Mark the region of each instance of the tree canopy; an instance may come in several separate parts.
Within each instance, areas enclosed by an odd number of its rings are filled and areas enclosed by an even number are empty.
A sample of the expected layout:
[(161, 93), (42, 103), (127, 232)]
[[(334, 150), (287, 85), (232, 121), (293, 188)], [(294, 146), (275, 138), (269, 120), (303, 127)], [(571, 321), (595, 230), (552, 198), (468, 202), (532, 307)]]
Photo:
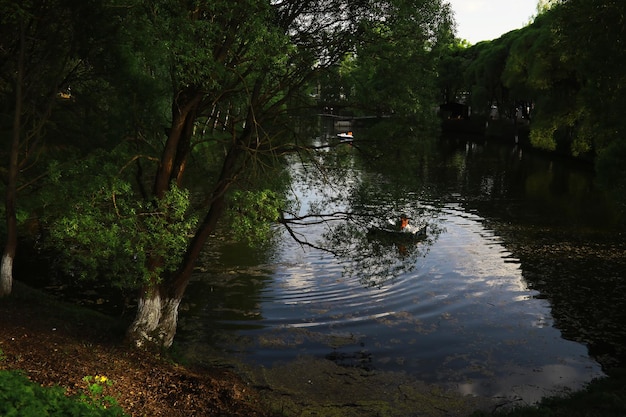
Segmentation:
[[(171, 345), (175, 333), (178, 309), (196, 260), (222, 220), (236, 220), (239, 236), (262, 236), (268, 222), (286, 221), (285, 200), (281, 194), (279, 169), (286, 153), (311, 154), (316, 149), (295, 132), (305, 127), (294, 116), (315, 113), (328, 104), (329, 85), (339, 79), (338, 89), (345, 94), (344, 105), (367, 113), (409, 115), (427, 123), (435, 94), (435, 52), (444, 38), (450, 38), (451, 22), (448, 8), (439, 1), (412, 0), (362, 1), (330, 0), (239, 1), (179, 1), (175, 0), (80, 2), (69, 0), (13, 2), (8, 0), (0, 2), (2, 26), (0, 81), (1, 127), (20, 143), (17, 160), (33, 170), (7, 169), (15, 174), (15, 191), (20, 191), (17, 210), (24, 226), (29, 225), (39, 246), (54, 253), (58, 268), (79, 279), (98, 280), (137, 291), (137, 315), (128, 331), (128, 340), (136, 346)], [(31, 130), (41, 145), (35, 154), (30, 144)], [(24, 104), (24, 111), (14, 111), (17, 98)], [(16, 113), (23, 120), (11, 123)]]
[[(562, 1), (539, 2), (537, 15), (532, 23), (521, 29), (510, 32), (495, 40), (478, 44), (450, 54), (443, 62), (449, 63), (454, 57), (463, 56), (468, 62), (462, 78), (475, 112), (486, 114), (492, 105), (496, 105), (506, 114), (520, 102), (532, 103), (530, 143), (539, 148), (562, 151), (574, 156), (597, 156), (601, 166), (607, 149), (624, 146), (621, 139), (625, 125), (620, 113), (623, 106), (624, 74), (620, 69), (626, 59), (623, 46), (626, 29), (626, 5), (617, 1), (568, 0)], [(456, 68), (439, 67), (445, 80), (458, 75)]]

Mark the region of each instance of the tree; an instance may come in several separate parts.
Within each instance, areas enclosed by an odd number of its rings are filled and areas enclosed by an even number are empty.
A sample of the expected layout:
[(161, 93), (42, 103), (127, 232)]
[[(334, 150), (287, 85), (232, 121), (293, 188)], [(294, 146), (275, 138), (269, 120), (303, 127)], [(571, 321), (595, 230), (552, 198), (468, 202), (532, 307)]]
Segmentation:
[(538, 16), (548, 11), (553, 7), (558, 4), (561, 0), (538, 0), (537, 6), (536, 7)]
[[(253, 153), (272, 153), (274, 144), (263, 128), (283, 113), (286, 103), (320, 67), (335, 61), (351, 36), (352, 22), (357, 20), (362, 4), (334, 2), (282, 2), (273, 4), (251, 2), (220, 2), (194, 10), (176, 10), (166, 21), (176, 21), (178, 26), (188, 30), (189, 37), (175, 45), (177, 55), (172, 76), (174, 91), (171, 127), (155, 174), (152, 194), (156, 202), (164, 199), (174, 187), (183, 185), (183, 176), (191, 150), (194, 126), (199, 118), (222, 125), (230, 137), (228, 142), (221, 143), (225, 151), (220, 171), (211, 189), (207, 191), (204, 212), (176, 270), (163, 277), (160, 271), (164, 256), (151, 256), (148, 260), (149, 277), (145, 281), (140, 295), (137, 315), (128, 332), (129, 339), (138, 347), (150, 341), (169, 347), (175, 334), (178, 308), (197, 258), (225, 209), (227, 193), (239, 176), (245, 175), (246, 165), (263, 159)], [(191, 19), (185, 22), (179, 21), (190, 13)], [(206, 45), (198, 45), (198, 38)]]
[(573, 153), (583, 153), (590, 150), (601, 151), (624, 135), (626, 125), (621, 114), (623, 106), (626, 101), (624, 97), (624, 84), (626, 77), (618, 68), (626, 64), (626, 53), (622, 45), (626, 31), (626, 5), (622, 2), (610, 0), (597, 1), (581, 0), (573, 0), (562, 3), (561, 7), (555, 7), (558, 47), (562, 49), (564, 58), (577, 77), (576, 101), (579, 115), (572, 147)]
[(475, 57), (467, 68), (467, 73), (468, 83), (471, 83), (471, 101), (473, 106), (478, 112), (487, 113), (492, 105), (496, 105), (501, 109), (506, 109), (512, 105), (509, 89), (504, 85), (502, 77), (509, 55), (512, 40), (516, 38), (518, 31), (512, 31), (493, 41), (480, 43), (471, 47), (468, 53)]
[(434, 85), (437, 55), (436, 50), (451, 37), (453, 24), (449, 7), (439, 1), (427, 2), (420, 0), (382, 2), (376, 12), (377, 18), (364, 21), (361, 25), (363, 40), (355, 46), (336, 69), (336, 75), (340, 82), (332, 87), (342, 92), (344, 105), (361, 114), (382, 116), (387, 115), (420, 117), (429, 114), (435, 99), (436, 90)]
[(5, 201), (7, 236), (5, 247), (0, 266), (0, 296), (5, 296), (10, 294), (12, 290), (13, 272), (13, 261), (15, 256), (17, 245), (16, 193), (17, 187), (18, 157), (19, 150), (22, 119), (23, 91), (25, 48), (25, 22), (19, 22), (19, 40), (17, 66), (15, 81), (15, 112), (12, 129), (13, 129), (10, 149), (9, 153), (8, 174), (6, 189)]
[(599, 154), (617, 138), (623, 130), (622, 118), (618, 114), (624, 103), (622, 91), (623, 75), (618, 69), (625, 59), (620, 39), (626, 28), (624, 20), (624, 6), (621, 2), (603, 1), (570, 0), (561, 2), (543, 2), (538, 16), (531, 25), (521, 30), (512, 45), (503, 77), (505, 84), (513, 90), (534, 96), (535, 106), (531, 128), (531, 142), (534, 146), (551, 150), (557, 149), (574, 156), (591, 156)]
[[(128, 330), (128, 340), (135, 346), (170, 346), (175, 335), (179, 306), (197, 259), (228, 207), (238, 208), (234, 217), (256, 224), (261, 221), (279, 221), (282, 204), (280, 195), (255, 187), (284, 154), (312, 150), (294, 136), (282, 134), (293, 121), (289, 117), (295, 106), (306, 102), (307, 87), (361, 42), (371, 42), (363, 28), (381, 19), (368, 1), (321, 0), (268, 2), (248, 1), (185, 2), (160, 0), (147, 5), (139, 1), (126, 8), (127, 14), (120, 17), (127, 35), (125, 44), (137, 49), (128, 62), (143, 75), (140, 80), (155, 80), (154, 86), (169, 85), (170, 103), (166, 129), (145, 121), (155, 116), (137, 112), (132, 134), (112, 152), (99, 152), (79, 161), (68, 170), (59, 165), (51, 166), (50, 175), (57, 187), (66, 188), (80, 178), (80, 188), (63, 195), (74, 202), (73, 210), (51, 223), (50, 243), (65, 255), (70, 271), (93, 278), (110, 276), (116, 285), (139, 289), (137, 315)], [(424, 49), (430, 33), (434, 33), (440, 22), (423, 19), (415, 36), (417, 48)], [(436, 8), (427, 8), (428, 2), (416, 3), (433, 15)], [(158, 109), (159, 98), (155, 96), (148, 108)], [(204, 179), (200, 182), (187, 178), (199, 175)]]
[(577, 154), (591, 154), (595, 156), (596, 166), (600, 179), (604, 186), (621, 196), (626, 187), (624, 161), (626, 125), (623, 115), (626, 98), (625, 90), (626, 76), (620, 69), (626, 64), (626, 52), (623, 46), (626, 29), (626, 6), (623, 2), (610, 0), (595, 1), (583, 0), (569, 0), (550, 11), (554, 13), (558, 45), (579, 82), (573, 96), (573, 100), (576, 111), (576, 118), (572, 131), (572, 153)]
[(453, 41), (439, 49), (440, 54), (438, 62), (438, 77), (437, 77), (440, 95), (440, 102), (443, 103), (455, 102), (461, 94), (470, 90), (466, 82), (465, 70), (471, 61), (468, 56), (469, 48), (468, 43), (454, 39)]
[(11, 292), (13, 276), (13, 265), (18, 242), (18, 216), (17, 195), (19, 190), (28, 186), (42, 171), (36, 162), (42, 159), (42, 153), (51, 143), (44, 144), (44, 139), (54, 136), (51, 132), (57, 130), (52, 115), (73, 100), (70, 86), (86, 68), (86, 61), (78, 58), (79, 46), (84, 44), (80, 39), (79, 27), (88, 27), (83, 20), (86, 8), (93, 9), (89, 3), (68, 0), (57, 0), (49, 2), (35, 1), (22, 2), (6, 1), (0, 3), (1, 40), (0, 45), (0, 104), (4, 118), (13, 118), (10, 127), (10, 146), (6, 151), (8, 161), (6, 169), (5, 192), (6, 241), (0, 269), (0, 296), (7, 295)]

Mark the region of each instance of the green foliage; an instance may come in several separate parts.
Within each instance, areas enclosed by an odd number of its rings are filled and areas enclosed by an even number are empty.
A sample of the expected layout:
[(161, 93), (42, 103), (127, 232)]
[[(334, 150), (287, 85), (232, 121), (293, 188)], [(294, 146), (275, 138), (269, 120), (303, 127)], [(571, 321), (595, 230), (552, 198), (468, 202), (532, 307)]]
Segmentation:
[(582, 110), (578, 122), (580, 129), (576, 132), (581, 141), (586, 141), (593, 150), (600, 151), (615, 141), (623, 141), (626, 133), (626, 122), (623, 116), (623, 109), (626, 102), (624, 91), (626, 84), (626, 76), (622, 69), (626, 63), (626, 51), (623, 47), (624, 37), (626, 30), (626, 3), (613, 0), (592, 1), (588, 0), (574, 0), (566, 2), (559, 8), (554, 9), (555, 15), (555, 25), (560, 29), (558, 33), (559, 46), (563, 49), (563, 55), (572, 72), (576, 75), (578, 82), (576, 86), (576, 106)]
[[(626, 134), (626, 123), (622, 113), (626, 102), (624, 91), (626, 76), (622, 69), (626, 63), (626, 51), (623, 47), (623, 36), (626, 31), (626, 3), (613, 0), (570, 0), (565, 2), (545, 1), (538, 5), (538, 14), (533, 23), (522, 29), (510, 32), (491, 42), (483, 42), (472, 47), (468, 52), (471, 62), (465, 70), (465, 76), (471, 86), (471, 99), (474, 111), (480, 112), (487, 105), (496, 104), (505, 111), (519, 102), (533, 103), (530, 128), (532, 144), (543, 149), (564, 151), (576, 156), (596, 155), (615, 141), (621, 141)], [(442, 65), (443, 79), (454, 77), (455, 66)], [(451, 52), (442, 62), (449, 62), (453, 56)]]
[(79, 397), (69, 397), (65, 395), (64, 389), (58, 387), (44, 388), (31, 382), (19, 372), (2, 370), (0, 374), (0, 415), (7, 417), (86, 417), (121, 417), (126, 415), (118, 405), (110, 405), (106, 408), (99, 404), (84, 401)]
[(556, 126), (552, 125), (542, 128), (535, 127), (531, 130), (530, 135), (530, 141), (533, 146), (537, 148), (552, 151), (556, 150), (556, 143), (555, 138)]
[(201, 89), (208, 92), (218, 91), (243, 81), (251, 61), (258, 68), (264, 68), (268, 58), (274, 58), (273, 54), (268, 54), (268, 48), (276, 47), (274, 33), (271, 32), (273, 25), (267, 25), (271, 11), (269, 3), (249, 0), (233, 2), (218, 1), (192, 4), (169, 0), (159, 0), (137, 9), (147, 12), (139, 18), (145, 20), (145, 24), (137, 27), (139, 34), (143, 39), (146, 32), (150, 32), (152, 36), (151, 40), (162, 53), (160, 61), (169, 65), (169, 75), (176, 89)]
[(354, 109), (359, 113), (368, 114), (406, 116), (417, 116), (423, 119), (432, 114), (431, 109), (436, 100), (435, 70), (437, 54), (433, 52), (435, 47), (449, 32), (451, 23), (449, 12), (440, 2), (413, 0), (411, 1), (392, 1), (382, 7), (371, 20), (363, 23), (362, 30), (367, 41), (357, 45), (355, 54), (346, 54), (340, 66), (336, 67), (336, 77), (324, 86), (324, 99), (329, 102), (337, 101)]
[[(48, 205), (45, 219), (49, 233), (45, 244), (53, 250), (59, 252), (58, 260), (61, 267), (68, 272), (83, 279), (95, 279), (105, 277), (117, 286), (132, 288), (159, 278), (162, 272), (171, 272), (177, 268), (187, 247), (189, 236), (196, 224), (196, 218), (189, 215), (190, 196), (188, 191), (179, 189), (174, 186), (161, 199), (145, 201), (139, 197), (128, 179), (123, 178), (115, 161), (120, 161), (124, 152), (120, 150), (112, 153), (98, 152), (68, 168), (62, 169), (55, 165), (51, 166), (51, 183), (47, 191), (55, 195), (47, 197), (47, 201), (56, 201), (56, 205)], [(155, 270), (148, 268), (148, 259), (161, 259), (161, 266)]]
[(502, 74), (505, 68), (507, 58), (510, 46), (511, 33), (507, 36), (491, 42), (483, 42), (471, 47), (467, 54), (474, 57), (467, 66), (465, 75), (467, 82), (471, 87), (471, 91), (470, 101), (475, 112), (484, 114), (488, 112), (492, 104), (496, 104), (504, 109), (509, 103), (510, 98), (508, 92), (502, 81)]
[(284, 200), (276, 193), (268, 189), (257, 191), (243, 191), (239, 190), (233, 193), (230, 199), (229, 223), (232, 233), (237, 239), (242, 240), (251, 245), (258, 245), (266, 241), (271, 234), (272, 225), (280, 218), (282, 208), (284, 207)]
[(470, 90), (466, 82), (465, 70), (471, 62), (467, 41), (463, 41), (455, 39), (446, 45), (441, 45), (438, 49), (439, 54), (437, 71), (438, 75), (437, 80), (440, 93), (440, 103), (456, 102), (461, 94)]
[[(538, 105), (540, 109), (549, 108), (552, 110), (546, 110), (542, 115), (537, 117), (534, 121), (530, 136), (532, 145), (538, 148), (552, 151), (557, 149), (559, 145), (573, 153), (572, 144), (572, 137), (576, 124), (580, 118), (580, 113), (581, 109), (567, 104), (567, 102), (554, 103), (553, 101), (543, 100)], [(581, 142), (580, 147), (584, 146)]]
[(99, 408), (103, 408), (107, 409), (118, 406), (117, 398), (107, 393), (114, 383), (104, 375), (97, 375), (95, 376), (85, 376), (83, 380), (87, 385), (86, 392), (80, 396), (80, 399), (87, 404), (93, 405)]

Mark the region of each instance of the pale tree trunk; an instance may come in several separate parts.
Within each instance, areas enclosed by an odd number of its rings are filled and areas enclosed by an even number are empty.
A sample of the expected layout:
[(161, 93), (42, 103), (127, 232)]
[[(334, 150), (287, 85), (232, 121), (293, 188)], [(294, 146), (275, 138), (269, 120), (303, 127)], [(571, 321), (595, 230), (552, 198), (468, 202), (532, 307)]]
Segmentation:
[(8, 171), (8, 179), (6, 189), (5, 203), (7, 234), (5, 247), (0, 266), (0, 297), (6, 296), (10, 294), (12, 290), (13, 278), (13, 264), (16, 252), (17, 240), (16, 199), (17, 190), (18, 158), (21, 130), (21, 118), (23, 97), (22, 88), (24, 72), (25, 38), (25, 24), (22, 22), (20, 26), (20, 45), (16, 78), (16, 82), (15, 113), (14, 117), (12, 138)]
[(10, 295), (12, 290), (12, 284), (13, 256), (5, 251), (5, 254), (3, 255), (2, 262), (0, 268), (0, 297)]
[(140, 348), (145, 347), (146, 344), (153, 343), (154, 335), (159, 323), (161, 314), (161, 305), (162, 305), (160, 292), (156, 289), (147, 288), (142, 290), (142, 292), (139, 296), (136, 316), (133, 322), (127, 331), (127, 337), (131, 343)]
[(139, 298), (136, 317), (127, 332), (127, 338), (134, 347), (141, 348), (145, 348), (155, 346), (168, 348), (172, 345), (176, 331), (178, 319), (178, 308), (181, 301), (181, 297), (172, 297), (162, 296), (158, 288), (144, 290)]

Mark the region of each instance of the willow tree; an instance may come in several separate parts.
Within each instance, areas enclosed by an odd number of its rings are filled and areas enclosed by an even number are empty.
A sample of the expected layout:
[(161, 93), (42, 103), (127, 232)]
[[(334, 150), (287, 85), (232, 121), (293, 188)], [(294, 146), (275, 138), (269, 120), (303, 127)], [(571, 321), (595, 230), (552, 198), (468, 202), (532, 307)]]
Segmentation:
[(596, 156), (596, 166), (601, 182), (615, 192), (624, 205), (624, 190), (626, 190), (626, 173), (624, 161), (626, 154), (626, 123), (622, 113), (626, 103), (626, 75), (623, 69), (626, 64), (626, 50), (623, 45), (626, 40), (626, 3), (615, 0), (568, 0), (550, 10), (555, 16), (555, 26), (559, 50), (578, 81), (577, 88), (572, 95), (576, 118), (571, 126), (572, 140), (571, 150), (575, 154), (591, 154)]
[[(376, 9), (370, 1), (320, 0), (182, 2), (173, 0), (160, 0), (148, 3), (137, 2), (122, 20), (128, 33), (128, 45), (137, 49), (135, 65), (149, 78), (159, 78), (169, 89), (169, 114), (162, 115), (168, 126), (160, 130), (138, 128), (114, 152), (97, 154), (79, 163), (71, 173), (54, 166), (50, 176), (60, 181), (73, 175), (82, 180), (80, 203), (73, 206), (74, 211), (55, 222), (51, 232), (59, 250), (65, 250), (74, 272), (81, 274), (110, 272), (118, 285), (139, 288), (137, 314), (127, 332), (128, 340), (137, 347), (149, 345), (171, 346), (176, 330), (179, 307), (197, 259), (227, 208), (231, 191), (258, 175), (282, 154), (304, 149), (304, 144), (277, 133), (288, 120), (290, 106), (306, 97), (303, 93), (319, 74), (334, 65), (360, 42), (366, 41), (362, 29), (370, 20), (378, 20), (378, 6), (399, 2), (376, 2)], [(278, 220), (282, 201), (270, 192), (260, 191), (251, 198), (241, 198), (249, 206), (238, 212), (241, 217), (267, 221)], [(204, 172), (202, 181), (188, 181), (191, 163)], [(434, 31), (439, 23), (423, 21), (422, 32)], [(419, 3), (425, 8), (430, 2)]]
[(613, 0), (570, 0), (550, 10), (555, 16), (556, 47), (561, 51), (562, 59), (572, 72), (578, 81), (574, 99), (576, 110), (578, 117), (572, 129), (572, 151), (576, 154), (592, 151), (602, 153), (606, 149), (623, 141), (626, 127), (622, 113), (626, 101), (624, 92), (626, 77), (622, 69), (626, 63), (626, 53), (624, 47), (626, 28), (626, 3)]
[(517, 97), (532, 98), (535, 104), (531, 127), (531, 142), (534, 146), (550, 150), (558, 150), (576, 156), (591, 156), (619, 143), (615, 139), (623, 136), (624, 125), (622, 121), (621, 110), (624, 105), (623, 83), (625, 74), (620, 70), (625, 60), (624, 49), (621, 44), (626, 27), (624, 16), (626, 8), (623, 2), (608, 0), (595, 1), (585, 0), (540, 2), (539, 14), (532, 24), (516, 32), (511, 44), (502, 78), (505, 86)]

